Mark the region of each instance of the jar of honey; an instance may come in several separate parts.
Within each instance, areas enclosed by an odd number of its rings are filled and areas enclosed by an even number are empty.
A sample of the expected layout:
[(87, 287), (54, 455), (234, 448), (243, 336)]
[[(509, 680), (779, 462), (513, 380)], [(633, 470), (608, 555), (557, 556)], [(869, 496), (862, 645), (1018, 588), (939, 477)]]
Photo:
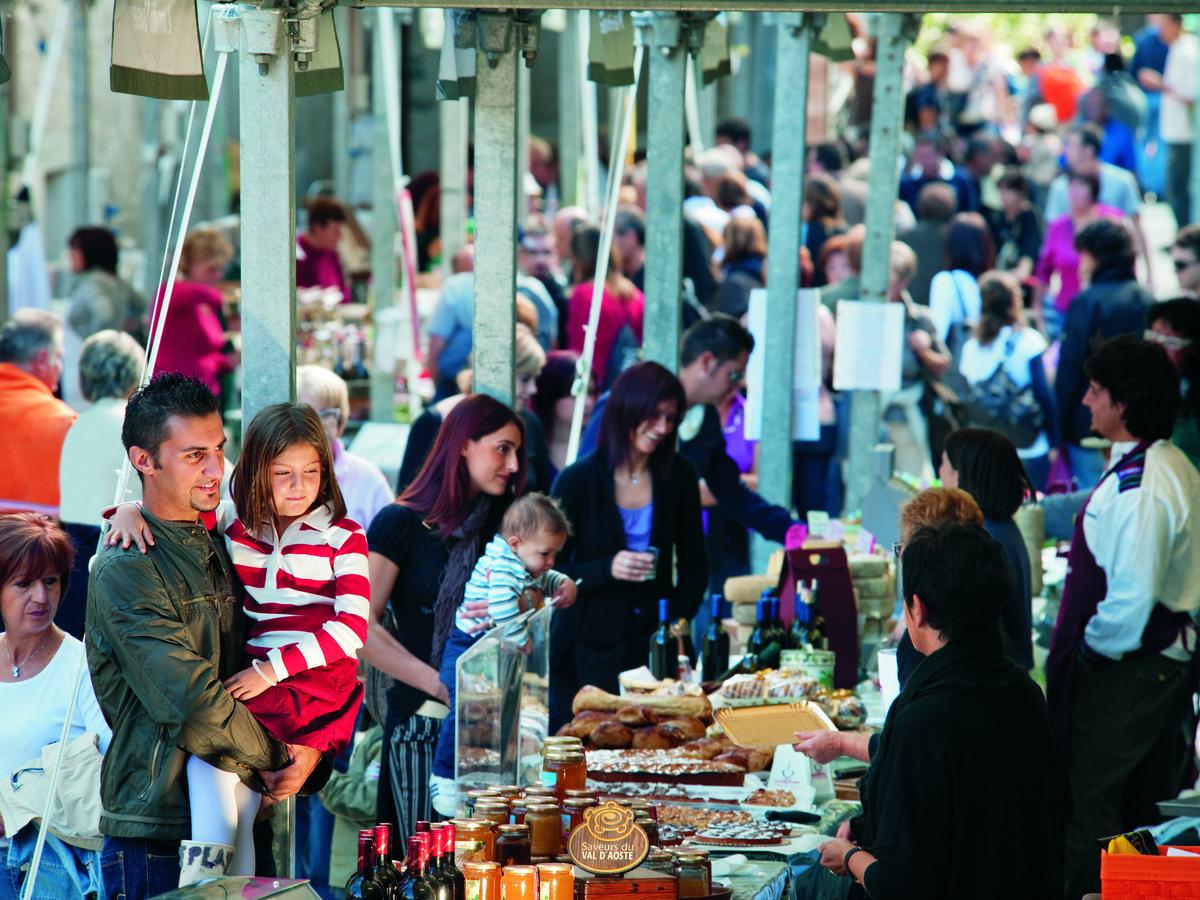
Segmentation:
[(543, 784), (554, 789), (556, 797), (561, 801), (565, 798), (565, 791), (572, 789), (583, 789), (586, 784), (587, 773), (585, 757), (582, 748), (550, 747), (543, 752), (542, 774)]
[(531, 858), (531, 843), (529, 826), (524, 824), (518, 825), (499, 825), (496, 849), (497, 861), (502, 867), (513, 866), (529, 866)]
[(562, 807), (563, 835), (563, 844), (565, 847), (571, 834), (584, 820), (584, 815), (586, 810), (596, 805), (596, 799), (574, 798), (565, 800)]
[(597, 791), (590, 789), (583, 788), (581, 789), (570, 789), (566, 790), (564, 799), (590, 799), (598, 802), (599, 798)]
[(509, 811), (510, 809), (510, 824), (524, 824), (528, 805), (528, 801), (521, 798), (510, 800)]
[(477, 819), (453, 819), (450, 824), (455, 828), (455, 839), (456, 864), (461, 869), (466, 862), (475, 862), (494, 861), (495, 853), (495, 834), (489, 821)]
[(540, 885), (540, 895), (539, 900), (573, 900), (575, 878), (573, 865), (558, 863), (548, 863), (537, 866)]
[(706, 856), (695, 853), (686, 852), (675, 855), (675, 873), (678, 880), (678, 898), (693, 898), (706, 897), (711, 894), (711, 876), (710, 865)]
[(650, 846), (654, 847), (659, 845), (659, 837), (657, 823), (648, 816), (640, 813), (635, 816), (635, 824), (645, 832)]
[(497, 825), (503, 825), (510, 824), (510, 810), (507, 802), (500, 799), (487, 799), (477, 801), (475, 805), (475, 818), (489, 821)]
[(510, 802), (520, 796), (521, 792), (521, 788), (516, 785), (502, 785), (491, 788), (491, 790)]
[(648, 868), (656, 872), (674, 877), (674, 860), (670, 853), (660, 850), (653, 850), (647, 855), (644, 865)]
[(465, 883), (465, 900), (500, 900), (501, 890), (501, 867), (493, 861), (468, 861), (463, 863), (462, 870)]
[(537, 869), (530, 865), (512, 865), (504, 868), (501, 878), (501, 887), (500, 896), (501, 900), (538, 900), (538, 874)]
[(491, 789), (470, 790), (465, 794), (466, 800), (466, 810), (468, 818), (475, 816), (475, 805), (478, 800), (485, 799), (503, 799), (500, 794)]
[(531, 803), (528, 807), (524, 821), (530, 826), (532, 855), (552, 857), (559, 854), (561, 847), (561, 835), (562, 829), (560, 808), (554, 803)]
[(541, 802), (547, 799), (554, 800), (556, 796), (553, 788), (547, 787), (540, 785), (528, 785), (523, 790), (523, 795), (526, 800), (530, 802)]

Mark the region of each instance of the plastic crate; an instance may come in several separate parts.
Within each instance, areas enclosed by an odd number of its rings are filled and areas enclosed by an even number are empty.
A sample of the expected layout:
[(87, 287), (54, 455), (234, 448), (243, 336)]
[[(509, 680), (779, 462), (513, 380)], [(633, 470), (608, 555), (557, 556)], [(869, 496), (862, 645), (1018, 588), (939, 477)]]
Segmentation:
[[(1159, 847), (1159, 857), (1139, 855), (1112, 855), (1101, 851), (1102, 900), (1124, 900), (1130, 898), (1200, 898), (1200, 857), (1166, 857), (1167, 847)], [(1177, 848), (1200, 855), (1200, 847), (1183, 846)]]

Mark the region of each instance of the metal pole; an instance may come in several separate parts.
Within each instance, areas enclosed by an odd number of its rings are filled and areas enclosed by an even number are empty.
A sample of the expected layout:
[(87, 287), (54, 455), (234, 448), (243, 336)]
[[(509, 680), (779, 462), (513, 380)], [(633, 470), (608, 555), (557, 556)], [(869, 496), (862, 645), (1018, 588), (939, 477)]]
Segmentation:
[(518, 226), (523, 222), (530, 209), (529, 196), (526, 188), (527, 180), (526, 175), (529, 171), (531, 123), (530, 118), (530, 101), (531, 95), (530, 70), (527, 66), (518, 64), (517, 143), (516, 161), (517, 165), (517, 195), (518, 199), (517, 220)]
[(648, 113), (652, 126), (649, 130), (647, 154), (648, 183), (654, 187), (647, 195), (644, 337), (644, 357), (677, 372), (681, 330), (683, 160), (685, 140), (684, 104), (687, 49), (682, 37), (683, 21), (676, 13), (646, 13), (639, 33), (649, 49)]
[[(898, 194), (897, 166), (902, 123), (904, 54), (920, 17), (897, 13), (883, 13), (878, 16), (877, 63), (869, 145), (871, 162), (865, 218), (866, 234), (863, 254), (862, 301), (887, 302), (890, 268), (890, 248), (894, 235), (894, 207)], [(880, 437), (882, 411), (879, 392), (857, 391), (852, 394), (846, 510), (859, 509), (871, 481), (871, 454)]]
[[(356, 78), (355, 64), (357, 60), (351, 52), (344, 52), (345, 88), (332, 94), (332, 170), (335, 195), (344, 202), (349, 200), (350, 193), (350, 183), (349, 146), (351, 95), (354, 89)], [(339, 5), (334, 10), (335, 28), (343, 47), (348, 49), (352, 46), (351, 31), (351, 9)]]
[(77, 0), (71, 27), (71, 57), (72, 138), (73, 198), (75, 225), (84, 225), (92, 221), (89, 194), (90, 140), (89, 99), (88, 7), (86, 0)]
[(454, 255), (466, 240), (467, 204), (466, 200), (467, 180), (468, 108), (465, 100), (447, 100), (438, 103), (440, 138), (440, 239), (442, 268), (444, 275), (451, 275)]
[(479, 15), (475, 99), (475, 171), (487, 174), (475, 182), (475, 247), (473, 368), (475, 389), (511, 405), (514, 395), (514, 354), (516, 269), (515, 248), (518, 184), (517, 146), (518, 140), (517, 109), (520, 24), (510, 15), (485, 12)]
[(586, 14), (576, 10), (567, 11), (567, 25), (559, 37), (558, 68), (558, 147), (560, 203), (563, 207), (577, 204), (579, 200), (579, 182), (581, 139), (581, 129), (579, 104), (581, 71), (578, 59), (582, 50), (579, 38), (579, 19)]
[[(769, 235), (767, 285), (767, 329), (764, 350), (766, 375), (763, 398), (763, 421), (771, 424), (762, 430), (760, 458), (760, 493), (772, 502), (791, 509), (793, 456), (793, 394), (799, 251), (801, 236), (801, 208), (805, 156), (810, 50), (818, 13), (784, 13), (778, 18), (774, 105), (776, 110), (772, 139), (772, 227)], [(754, 543), (755, 571), (765, 571), (770, 546), (756, 534)]]
[[(243, 422), (246, 426), (264, 406), (295, 398), (296, 306), (295, 256), (296, 248), (295, 178), (295, 103), (292, 43), (284, 24), (279, 22), (277, 52), (273, 55), (243, 51), (240, 55), (240, 102), (242, 218), (242, 287)], [(283, 18), (278, 8), (257, 10), (256, 16)], [(243, 6), (244, 17), (252, 10)]]
[(144, 293), (151, 294), (159, 289), (155, 283), (164, 251), (163, 218), (159, 195), (160, 191), (159, 164), (162, 149), (161, 134), (162, 105), (160, 100), (147, 98), (142, 100), (142, 165), (143, 175), (140, 218), (140, 233), (143, 256)]
[[(1193, 139), (1191, 145), (1191, 161), (1190, 198), (1191, 222), (1200, 222), (1200, 104), (1192, 103), (1193, 117)], [(1181, 229), (1187, 223), (1177, 223)], [(1200, 59), (1196, 63), (1200, 68)], [(1162, 146), (1160, 141), (1160, 151)]]
[[(373, 16), (372, 31), (373, 41), (371, 90), (373, 134), (372, 170), (373, 174), (371, 233), (372, 306), (375, 322), (379, 322), (381, 313), (395, 305), (397, 212), (395, 190), (396, 179), (394, 171), (387, 113), (385, 79), (402, 77), (398, 66), (392, 71), (387, 70), (382, 49), (384, 28), (394, 28), (392, 11)], [(394, 417), (395, 391), (395, 371), (379, 371), (379, 366), (372, 366), (370, 382), (370, 417), (372, 421), (391, 422)]]
[[(9, 248), (9, 186), (8, 174), (10, 162), (9, 147), (10, 82), (0, 86), (0, 322), (6, 322), (10, 315), (9, 302), (7, 256)], [(0, 52), (5, 49), (0, 43)]]

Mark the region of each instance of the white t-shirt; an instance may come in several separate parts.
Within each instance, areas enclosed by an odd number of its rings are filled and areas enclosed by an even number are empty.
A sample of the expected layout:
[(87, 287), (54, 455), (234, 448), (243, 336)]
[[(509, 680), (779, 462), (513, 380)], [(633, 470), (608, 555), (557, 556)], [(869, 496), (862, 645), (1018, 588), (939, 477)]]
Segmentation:
[[(1031, 384), (1030, 362), (1047, 350), (1047, 344), (1041, 333), (1032, 328), (1022, 328), (1017, 334), (1009, 351), (1009, 341), (1013, 334), (1012, 326), (1004, 326), (993, 341), (986, 345), (981, 345), (977, 337), (973, 336), (964, 344), (958, 369), (971, 385), (988, 379), (1001, 363), (1017, 388), (1023, 388)], [(1018, 448), (1018, 455), (1022, 458), (1037, 458), (1047, 453), (1051, 449), (1044, 429), (1028, 448)]]
[[(64, 635), (63, 641), (48, 665), (40, 673), (14, 683), (0, 682), (0, 773), (0, 777), (8, 778), (19, 767), (40, 755), (43, 747), (59, 740), (80, 658), (85, 654), (82, 642), (69, 635)], [(106, 753), (112, 733), (104, 719), (95, 697), (88, 668), (85, 661), (76, 707), (68, 737), (68, 742), (87, 732), (98, 733), (100, 753)]]
[[(106, 398), (98, 401), (81, 413), (68, 431), (64, 440), (59, 471), (60, 495), (60, 518), (65, 523), (100, 526), (103, 511), (113, 505), (118, 480), (126, 455), (121, 437), (126, 403), (123, 399)], [(128, 481), (125, 500), (141, 499), (141, 487), (137, 474), (131, 474)]]
[[(1197, 92), (1197, 66), (1200, 62), (1200, 40), (1195, 35), (1184, 32), (1170, 45), (1163, 74), (1163, 81), (1165, 86), (1186, 98), (1195, 99)], [(1185, 102), (1164, 91), (1160, 112), (1160, 131), (1163, 140), (1169, 143), (1182, 144), (1191, 143), (1193, 138), (1192, 108)]]
[(966, 270), (942, 271), (934, 275), (930, 285), (929, 300), (930, 313), (941, 341), (946, 341), (950, 326), (954, 323), (965, 321), (971, 323), (978, 321), (981, 313), (981, 296), (976, 279)]

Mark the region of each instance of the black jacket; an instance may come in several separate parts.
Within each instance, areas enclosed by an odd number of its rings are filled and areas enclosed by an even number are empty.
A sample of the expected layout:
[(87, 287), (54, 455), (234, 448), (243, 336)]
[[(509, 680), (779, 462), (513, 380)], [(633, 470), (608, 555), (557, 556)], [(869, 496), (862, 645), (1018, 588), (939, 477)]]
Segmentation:
[(1062, 439), (1075, 445), (1091, 433), (1090, 413), (1081, 402), (1089, 384), (1083, 365), (1099, 343), (1123, 334), (1140, 334), (1145, 327), (1148, 311), (1154, 300), (1153, 296), (1138, 284), (1133, 270), (1118, 268), (1098, 270), (1093, 276), (1091, 285), (1073, 299), (1067, 313), (1055, 384), (1056, 399), (1060, 418)]
[(697, 476), (689, 462), (676, 454), (667, 473), (653, 475), (653, 519), (650, 543), (660, 551), (657, 575), (651, 582), (635, 583), (615, 580), (611, 573), (613, 557), (626, 548), (624, 526), (615, 498), (613, 473), (598, 453), (589, 454), (560, 472), (551, 493), (560, 500), (574, 531), (559, 555), (556, 569), (581, 582), (575, 606), (555, 613), (552, 622), (552, 684), (560, 685), (567, 707), (577, 688), (588, 683), (616, 692), (619, 671), (646, 663), (649, 637), (657, 626), (657, 599), (669, 598), (671, 618), (692, 617), (700, 606), (706, 586), (707, 569)]
[(851, 897), (974, 900), (1062, 897), (1064, 833), (1070, 810), (1066, 771), (1059, 754), (1042, 692), (1026, 673), (1005, 656), (999, 635), (951, 642), (922, 661), (890, 709), (878, 742), (873, 741), (871, 767), (860, 783), (863, 813), (851, 822), (853, 838), (877, 859), (865, 873), (866, 892), (856, 885)]

